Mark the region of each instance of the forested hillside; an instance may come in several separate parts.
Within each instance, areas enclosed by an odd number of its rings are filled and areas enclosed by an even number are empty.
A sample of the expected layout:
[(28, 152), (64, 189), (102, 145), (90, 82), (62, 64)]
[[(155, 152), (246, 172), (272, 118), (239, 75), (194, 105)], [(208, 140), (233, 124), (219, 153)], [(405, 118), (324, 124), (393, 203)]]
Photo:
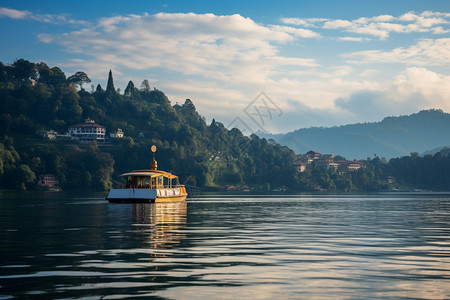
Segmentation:
[[(44, 174), (53, 174), (63, 189), (89, 189), (106, 190), (120, 180), (119, 175), (133, 169), (148, 168), (152, 159), (150, 148), (154, 143), (158, 148), (156, 155), (159, 169), (170, 171), (180, 176), (181, 182), (194, 186), (213, 189), (231, 185), (239, 187), (246, 185), (254, 192), (281, 191), (370, 191), (400, 189), (417, 189), (450, 190), (450, 156), (443, 148), (442, 152), (422, 157), (416, 153), (386, 161), (369, 142), (366, 154), (378, 153), (375, 157), (353, 163), (358, 169), (344, 168), (352, 165), (352, 161), (347, 161), (341, 156), (336, 156), (333, 160), (319, 159), (308, 162), (305, 170), (299, 170), (303, 163), (302, 158), (287, 147), (254, 135), (246, 137), (237, 129), (228, 129), (214, 120), (209, 124), (200, 116), (191, 100), (187, 99), (182, 105), (172, 104), (162, 91), (150, 87), (150, 83), (146, 79), (137, 87), (131, 80), (122, 94), (114, 86), (113, 74), (109, 72), (106, 89), (98, 85), (89, 92), (82, 86), (91, 83), (88, 75), (81, 71), (67, 77), (58, 67), (49, 67), (44, 63), (32, 63), (21, 58), (9, 65), (0, 64), (0, 189), (35, 189), (38, 177)], [(44, 139), (38, 132), (45, 130), (54, 130), (64, 135), (69, 126), (83, 122), (87, 117), (106, 127), (107, 134), (120, 128), (125, 132), (124, 138), (112, 139), (103, 144), (82, 145), (76, 141), (60, 139), (52, 140)], [(428, 118), (430, 122), (446, 131), (446, 115), (441, 111), (433, 110), (402, 118), (387, 118), (381, 123), (357, 125), (359, 129), (371, 128), (372, 132), (384, 132), (394, 142), (396, 135), (388, 132), (404, 123), (405, 136), (429, 132), (418, 121)], [(346, 130), (346, 126), (330, 129), (337, 135), (326, 142), (333, 144), (323, 152), (343, 154), (356, 135), (349, 135), (348, 139), (339, 138), (338, 132)], [(308, 131), (310, 135), (322, 136), (325, 129), (317, 128)], [(428, 138), (441, 137), (441, 132), (436, 132)], [(441, 144), (448, 144), (448, 139)]]
[[(162, 91), (152, 88), (146, 79), (138, 89), (131, 80), (122, 95), (115, 88), (111, 71), (105, 90), (99, 84), (93, 92), (87, 92), (83, 87), (91, 81), (86, 73), (79, 72), (68, 77), (57, 67), (50, 67), (43, 63), (33, 63), (20, 58), (11, 65), (0, 64), (0, 187), (4, 189), (23, 189), (32, 188), (38, 175), (48, 173), (55, 174), (64, 189), (83, 188), (109, 189), (121, 173), (129, 170), (149, 167), (151, 158), (150, 146), (154, 144), (158, 147), (157, 158), (159, 168), (179, 174), (182, 182), (201, 187), (218, 187), (226, 184), (249, 185), (252, 189), (264, 191), (283, 185), (291, 185), (295, 182), (294, 153), (286, 147), (271, 144), (256, 136), (246, 137), (237, 129), (228, 130), (219, 121), (208, 124), (198, 113), (192, 101), (187, 99), (183, 105), (172, 104)], [(107, 132), (121, 128), (126, 137), (112, 141), (110, 146), (95, 145), (83, 146), (65, 142), (45, 140), (35, 133), (41, 129), (53, 129), (60, 133), (65, 133), (70, 125), (82, 122), (88, 117), (107, 128)]]

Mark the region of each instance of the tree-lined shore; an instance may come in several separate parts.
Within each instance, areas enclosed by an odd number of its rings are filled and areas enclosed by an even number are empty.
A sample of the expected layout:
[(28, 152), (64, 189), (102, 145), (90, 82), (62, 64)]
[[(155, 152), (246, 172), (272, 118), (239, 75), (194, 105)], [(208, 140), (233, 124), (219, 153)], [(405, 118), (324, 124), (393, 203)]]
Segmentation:
[[(255, 135), (245, 136), (237, 129), (228, 129), (221, 123), (213, 120), (209, 125), (197, 111), (193, 102), (188, 99), (182, 104), (172, 104), (163, 92), (154, 87), (146, 79), (138, 85), (130, 81), (123, 93), (115, 88), (113, 74), (109, 71), (106, 89), (99, 84), (89, 92), (84, 89), (90, 82), (88, 75), (81, 71), (68, 77), (57, 67), (50, 67), (43, 63), (32, 63), (21, 58), (8, 66), (0, 62), (0, 189), (34, 189), (39, 175), (54, 174), (63, 189), (91, 189), (106, 190), (119, 180), (119, 175), (129, 170), (149, 167), (151, 158), (150, 145), (158, 146), (157, 158), (159, 168), (179, 174), (182, 182), (194, 186), (218, 189), (229, 185), (238, 186), (248, 186), (252, 191), (265, 192), (277, 189), (293, 191), (306, 191), (312, 186), (319, 186), (321, 190), (364, 191), (412, 188), (443, 190), (450, 190), (450, 157), (441, 153), (421, 157), (415, 154), (387, 161), (377, 158), (364, 160), (364, 168), (344, 175), (336, 170), (312, 166), (304, 172), (299, 172), (295, 166), (296, 155), (291, 149)], [(125, 134), (123, 138), (111, 140), (107, 146), (98, 144), (82, 145), (72, 142), (44, 139), (36, 133), (40, 130), (54, 130), (64, 134), (70, 126), (88, 118), (92, 119), (106, 127), (108, 131), (121, 128)], [(395, 184), (387, 181), (387, 177), (395, 177)]]

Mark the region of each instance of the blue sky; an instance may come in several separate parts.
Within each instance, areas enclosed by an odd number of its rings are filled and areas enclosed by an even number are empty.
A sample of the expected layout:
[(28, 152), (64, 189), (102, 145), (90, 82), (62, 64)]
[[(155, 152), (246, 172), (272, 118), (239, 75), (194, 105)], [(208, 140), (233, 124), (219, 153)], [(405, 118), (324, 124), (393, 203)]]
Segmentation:
[(260, 129), (272, 132), (284, 132), (309, 126), (332, 126), (358, 122), (379, 121), (385, 116), (409, 114), (423, 109), (438, 108), (450, 113), (450, 1), (341, 1), (129, 1), (0, 1), (0, 25), (3, 43), (0, 49), (0, 60), (7, 65), (20, 57), (35, 62), (45, 61), (51, 67), (58, 66), (69, 76), (77, 71), (85, 71), (94, 84), (106, 85), (108, 70), (112, 69), (116, 85), (122, 91), (130, 79), (139, 87), (143, 79), (149, 79), (150, 85), (165, 92), (173, 104), (191, 99), (199, 111), (209, 121), (215, 118), (229, 127), (236, 126), (248, 133)]

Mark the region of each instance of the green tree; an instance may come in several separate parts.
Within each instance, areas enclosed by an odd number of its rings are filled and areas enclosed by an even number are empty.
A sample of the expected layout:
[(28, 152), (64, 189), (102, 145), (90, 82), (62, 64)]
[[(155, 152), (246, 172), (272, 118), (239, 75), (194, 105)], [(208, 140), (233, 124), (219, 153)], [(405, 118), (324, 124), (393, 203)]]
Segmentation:
[(80, 97), (74, 87), (67, 86), (66, 88), (62, 89), (58, 99), (60, 104), (58, 107), (57, 116), (59, 119), (64, 120), (66, 124), (73, 124), (80, 121), (82, 116), (82, 107), (80, 106), (78, 101)]
[(67, 81), (74, 84), (79, 85), (81, 90), (83, 90), (83, 86), (81, 86), (85, 83), (90, 83), (91, 81), (89, 77), (88, 77), (86, 73), (80, 71), (78, 72), (68, 78)]
[(141, 84), (141, 91), (149, 92), (151, 90), (149, 82), (147, 79), (144, 79)]
[(129, 81), (127, 86), (124, 92), (124, 96), (129, 97), (135, 94), (136, 93), (136, 89), (134, 83), (131, 81)]
[(18, 82), (22, 82), (29, 83), (31, 79), (32, 80), (38, 79), (37, 78), (37, 71), (34, 64), (24, 59), (18, 59), (12, 64), (11, 69), (12, 77)]
[(24, 164), (22, 164), (17, 168), (15, 169), (14, 176), (14, 180), (16, 184), (15, 184), (17, 188), (24, 190), (32, 188), (37, 178), (36, 177), (35, 173), (31, 170), (29, 166)]
[(113, 92), (115, 93), (116, 91), (114, 85), (112, 73), (111, 69), (109, 72), (107, 84), (106, 91), (109, 92)]

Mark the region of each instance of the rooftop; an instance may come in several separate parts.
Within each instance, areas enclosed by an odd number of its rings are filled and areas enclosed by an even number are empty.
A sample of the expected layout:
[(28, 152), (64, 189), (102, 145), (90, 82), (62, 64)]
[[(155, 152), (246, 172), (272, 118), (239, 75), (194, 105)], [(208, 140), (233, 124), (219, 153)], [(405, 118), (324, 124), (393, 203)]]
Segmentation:
[(102, 128), (107, 128), (104, 126), (100, 125), (96, 123), (95, 122), (95, 121), (88, 118), (85, 121), (85, 122), (74, 125), (72, 125), (68, 128)]

